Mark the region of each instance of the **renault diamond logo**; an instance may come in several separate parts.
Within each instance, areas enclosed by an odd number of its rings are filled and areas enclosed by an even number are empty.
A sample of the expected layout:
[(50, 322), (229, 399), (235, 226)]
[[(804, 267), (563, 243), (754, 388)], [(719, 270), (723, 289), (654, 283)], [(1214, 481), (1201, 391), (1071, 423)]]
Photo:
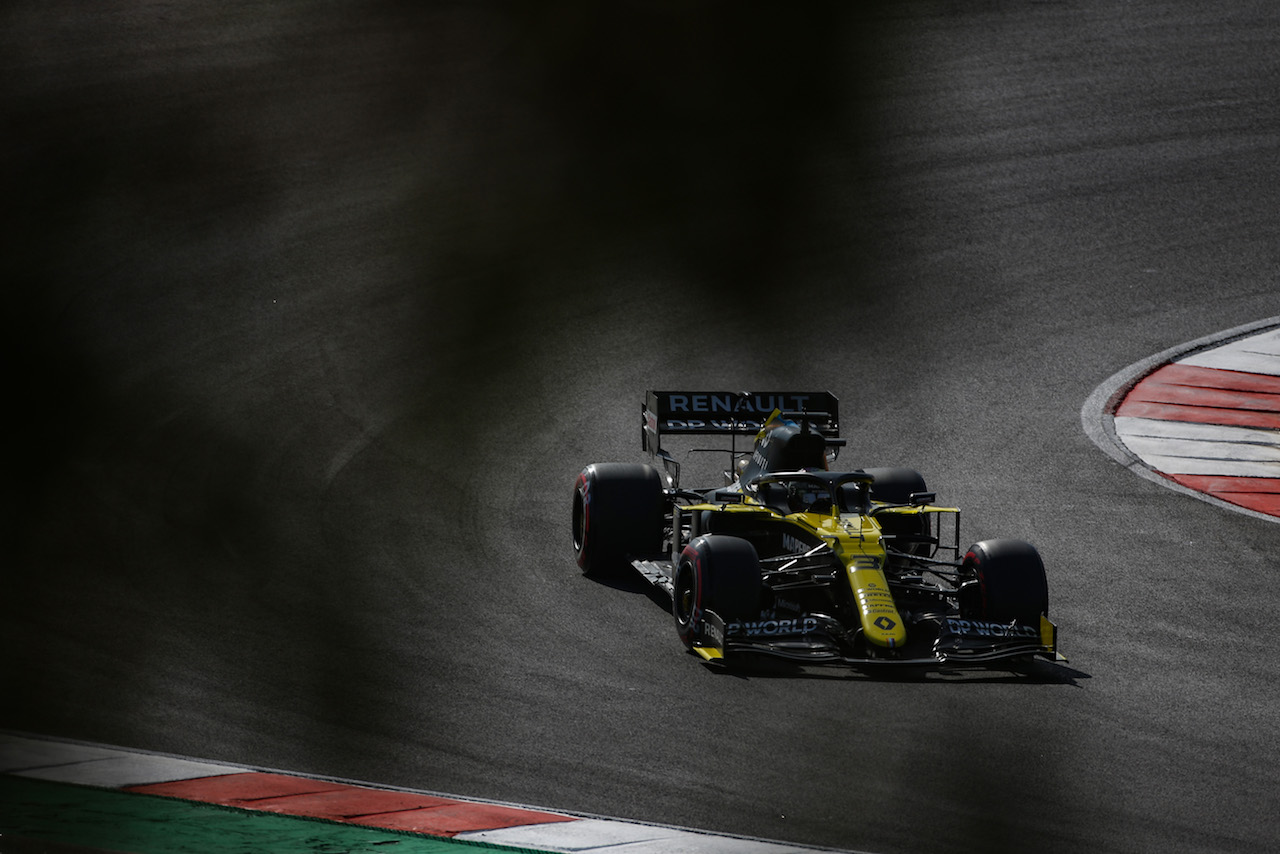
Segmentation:
[(889, 631), (896, 627), (896, 622), (893, 620), (885, 616), (881, 616), (874, 621), (874, 625), (878, 628), (884, 631)]

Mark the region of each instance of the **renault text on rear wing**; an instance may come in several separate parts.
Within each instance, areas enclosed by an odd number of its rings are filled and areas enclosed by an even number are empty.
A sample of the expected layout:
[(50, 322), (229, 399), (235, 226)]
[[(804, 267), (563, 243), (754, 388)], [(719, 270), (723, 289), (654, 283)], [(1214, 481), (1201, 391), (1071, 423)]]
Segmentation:
[(830, 392), (723, 392), (649, 391), (643, 406), (645, 448), (656, 445), (657, 437), (664, 434), (756, 434), (774, 410), (781, 410), (785, 417), (805, 421), (828, 436), (835, 437), (839, 433), (837, 400)]

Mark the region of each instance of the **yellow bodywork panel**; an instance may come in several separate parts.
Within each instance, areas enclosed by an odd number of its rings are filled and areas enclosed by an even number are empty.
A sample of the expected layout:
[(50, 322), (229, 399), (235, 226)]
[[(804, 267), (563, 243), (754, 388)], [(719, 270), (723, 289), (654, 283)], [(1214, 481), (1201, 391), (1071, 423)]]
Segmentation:
[(1042, 614), (1040, 618), (1040, 635), (1042, 644), (1048, 651), (1053, 652), (1057, 651), (1056, 637), (1057, 631), (1056, 625), (1050, 621), (1047, 617)]
[(867, 517), (857, 514), (845, 516), (818, 514), (797, 514), (808, 525), (827, 540), (845, 566), (851, 589), (858, 607), (861, 626), (866, 639), (876, 646), (894, 648), (904, 645), (907, 635), (905, 624), (897, 609), (883, 570), (885, 555), (879, 528)]
[(902, 618), (897, 610), (884, 573), (879, 567), (881, 560), (868, 556), (854, 559), (846, 568), (859, 610), (859, 614), (865, 637), (875, 645), (890, 648), (901, 646), (906, 641), (906, 629)]
[(1040, 618), (1040, 631), (1041, 643), (1045, 647), (1045, 651), (1053, 655), (1053, 660), (1059, 663), (1065, 663), (1069, 660), (1057, 650), (1057, 629), (1056, 624), (1052, 623), (1043, 613)]

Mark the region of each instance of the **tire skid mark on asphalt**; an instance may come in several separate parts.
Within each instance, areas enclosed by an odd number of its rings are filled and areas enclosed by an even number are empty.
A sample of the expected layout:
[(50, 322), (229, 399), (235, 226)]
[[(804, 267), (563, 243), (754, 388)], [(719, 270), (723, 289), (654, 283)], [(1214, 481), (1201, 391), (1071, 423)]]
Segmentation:
[(567, 814), (525, 806), (459, 798), (440, 794), (311, 777), (106, 746), (63, 741), (25, 734), (0, 732), (0, 774), (176, 799), (292, 817), (314, 819), (541, 852), (600, 852), (622, 848), (635, 854), (649, 854), (677, 850), (691, 854), (790, 854), (836, 850), (710, 833), (667, 826)]
[(1096, 391), (1081, 411), (1086, 430), (1098, 445), (1140, 475), (1144, 468), (1153, 478), (1219, 505), (1275, 520), (1280, 519), (1280, 318), (1275, 318), (1195, 342), (1120, 372)]

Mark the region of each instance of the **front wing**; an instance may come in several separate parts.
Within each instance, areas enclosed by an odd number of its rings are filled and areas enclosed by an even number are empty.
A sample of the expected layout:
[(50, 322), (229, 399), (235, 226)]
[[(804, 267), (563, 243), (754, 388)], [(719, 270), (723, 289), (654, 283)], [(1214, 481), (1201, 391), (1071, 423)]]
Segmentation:
[[(850, 650), (850, 643), (841, 639), (849, 633), (833, 618), (814, 614), (809, 620), (767, 620), (743, 624), (726, 622), (713, 611), (703, 611), (692, 650), (706, 661), (723, 663), (741, 653), (752, 653), (813, 665), (838, 664), (864, 666), (979, 665), (995, 662), (1037, 657), (1056, 662), (1067, 661), (1057, 650), (1057, 626), (1042, 615), (1038, 629), (968, 620), (951, 615), (934, 617), (916, 624), (912, 633), (918, 638), (928, 623), (936, 623), (937, 635), (931, 642), (925, 636), (896, 655), (855, 655)], [(666, 562), (636, 560), (632, 563), (642, 576), (671, 596), (673, 592), (672, 567)]]

